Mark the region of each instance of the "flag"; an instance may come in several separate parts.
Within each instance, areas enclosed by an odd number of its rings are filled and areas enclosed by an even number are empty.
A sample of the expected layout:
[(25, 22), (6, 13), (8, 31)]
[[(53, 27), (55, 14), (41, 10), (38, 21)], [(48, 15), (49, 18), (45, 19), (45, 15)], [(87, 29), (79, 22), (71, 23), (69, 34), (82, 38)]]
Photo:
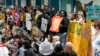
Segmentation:
[(84, 23), (82, 29), (81, 35), (80, 46), (81, 48), (79, 50), (80, 53), (79, 56), (87, 56), (88, 52), (89, 41), (91, 37), (91, 23)]
[(74, 37), (74, 33), (73, 33), (75, 29), (76, 24), (77, 23), (72, 21), (69, 23), (68, 30), (68, 41), (72, 42), (72, 38)]
[[(77, 56), (87, 56), (87, 52), (88, 54), (87, 50), (88, 51), (89, 40), (91, 36), (91, 26), (90, 28), (91, 24), (92, 23), (87, 23), (81, 24), (77, 22), (70, 22), (68, 30), (68, 41), (72, 42), (73, 44), (73, 49), (77, 54)], [(70, 29), (69, 30), (69, 28), (70, 28)]]

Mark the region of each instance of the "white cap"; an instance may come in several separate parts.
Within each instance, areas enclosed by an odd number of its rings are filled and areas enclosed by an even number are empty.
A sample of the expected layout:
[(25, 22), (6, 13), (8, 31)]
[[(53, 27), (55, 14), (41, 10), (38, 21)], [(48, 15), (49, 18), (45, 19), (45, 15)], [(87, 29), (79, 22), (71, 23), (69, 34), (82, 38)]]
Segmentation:
[(67, 42), (66, 45), (66, 46), (73, 47), (73, 44), (71, 42)]

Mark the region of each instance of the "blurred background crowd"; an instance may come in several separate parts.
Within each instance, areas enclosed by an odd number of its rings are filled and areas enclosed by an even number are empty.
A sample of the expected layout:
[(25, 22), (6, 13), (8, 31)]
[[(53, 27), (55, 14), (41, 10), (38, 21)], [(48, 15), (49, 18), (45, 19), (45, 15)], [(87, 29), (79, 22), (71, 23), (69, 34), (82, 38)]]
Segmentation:
[[(83, 11), (78, 11), (78, 13), (72, 13), (69, 15), (67, 15), (67, 12), (63, 10), (59, 11), (56, 10), (56, 7), (52, 7), (51, 9), (51, 13), (48, 6), (44, 6), (43, 10), (40, 6), (38, 6), (35, 8), (34, 8), (31, 6), (19, 7), (15, 6), (11, 6), (11, 7), (2, 8), (1, 6), (0, 11), (0, 37), (1, 41), (0, 43), (0, 47), (5, 47), (6, 51), (1, 51), (0, 56), (45, 56), (43, 55), (39, 52), (39, 45), (47, 39), (48, 41), (49, 42), (53, 44), (54, 49), (52, 53), (53, 54), (51, 54), (47, 56), (77, 56), (77, 54), (73, 51), (72, 46), (73, 48), (73, 44), (71, 42), (67, 42), (67, 34), (68, 26), (70, 21), (76, 21), (80, 23), (81, 24), (86, 23), (86, 15), (85, 11), (81, 10)], [(51, 27), (53, 23), (54, 20), (55, 24), (54, 28), (55, 27), (59, 27), (59, 29), (55, 31), (53, 31), (52, 27)], [(97, 29), (100, 29), (100, 25), (98, 24), (96, 20), (93, 20), (94, 23), (95, 21), (95, 25)], [(52, 18), (57, 18), (62, 20), (60, 20), (56, 22), (56, 19), (55, 20)], [(46, 20), (46, 24), (45, 22)]]

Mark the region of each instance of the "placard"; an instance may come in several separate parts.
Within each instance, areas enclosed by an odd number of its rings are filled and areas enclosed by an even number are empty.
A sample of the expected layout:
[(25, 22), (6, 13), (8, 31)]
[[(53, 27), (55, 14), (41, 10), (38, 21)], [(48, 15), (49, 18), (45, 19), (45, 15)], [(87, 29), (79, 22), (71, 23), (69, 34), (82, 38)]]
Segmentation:
[(88, 19), (100, 19), (100, 6), (89, 6), (88, 9)]
[(41, 29), (44, 33), (45, 31), (46, 33), (48, 21), (46, 19), (42, 18)]

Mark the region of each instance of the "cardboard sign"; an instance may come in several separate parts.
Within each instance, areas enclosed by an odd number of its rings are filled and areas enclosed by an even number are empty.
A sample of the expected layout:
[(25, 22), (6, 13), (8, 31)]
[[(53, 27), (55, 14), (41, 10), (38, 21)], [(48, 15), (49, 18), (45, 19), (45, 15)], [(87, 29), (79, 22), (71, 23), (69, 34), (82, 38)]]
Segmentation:
[(54, 49), (53, 45), (49, 42), (48, 43), (47, 39), (42, 43), (40, 44), (39, 49), (40, 53), (43, 55), (48, 55), (52, 54), (52, 53)]
[(88, 19), (100, 19), (100, 6), (89, 6), (88, 9)]

